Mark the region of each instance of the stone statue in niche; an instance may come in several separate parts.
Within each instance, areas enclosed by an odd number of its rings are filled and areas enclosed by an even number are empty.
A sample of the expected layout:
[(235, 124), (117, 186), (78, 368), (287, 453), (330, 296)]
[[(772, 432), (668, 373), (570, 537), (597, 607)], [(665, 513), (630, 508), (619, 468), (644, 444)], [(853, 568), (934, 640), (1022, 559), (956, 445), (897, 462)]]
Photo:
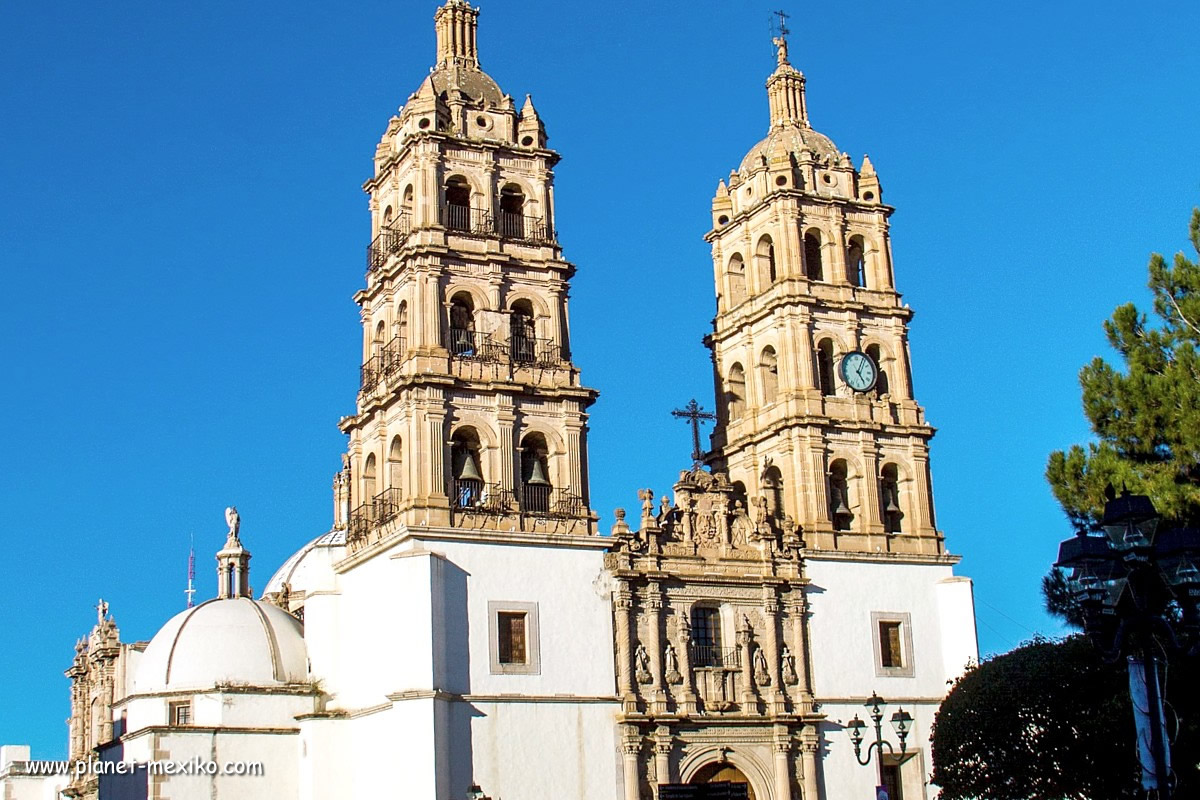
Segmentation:
[(638, 683), (643, 684), (649, 684), (653, 681), (650, 671), (650, 663), (648, 654), (643, 644), (639, 643), (635, 651), (636, 677)]
[(679, 672), (677, 659), (673, 645), (668, 644), (665, 649), (666, 680), (670, 684), (677, 685), (682, 683), (682, 674)]
[(781, 657), (783, 681), (789, 685), (796, 685), (798, 682), (798, 677), (795, 666), (795, 660), (786, 643), (783, 648)]
[(771, 682), (765, 655), (761, 647), (755, 648), (753, 661), (754, 667), (754, 678), (757, 685), (762, 686), (769, 686)]
[(731, 529), (731, 539), (734, 546), (746, 545), (752, 536), (755, 529), (754, 525), (747, 513), (745, 508), (739, 499), (735, 504)]

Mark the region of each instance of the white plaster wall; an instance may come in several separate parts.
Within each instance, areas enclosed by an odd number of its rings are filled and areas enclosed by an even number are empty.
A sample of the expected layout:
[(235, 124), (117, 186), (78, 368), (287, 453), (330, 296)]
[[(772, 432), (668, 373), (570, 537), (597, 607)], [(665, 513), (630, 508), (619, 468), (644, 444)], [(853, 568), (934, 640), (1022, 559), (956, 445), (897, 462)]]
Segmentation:
[[(870, 797), (879, 777), (874, 760), (869, 768), (858, 765), (844, 725), (856, 715), (871, 724), (863, 702), (874, 690), (889, 703), (884, 709), (884, 737), (899, 744), (888, 719), (901, 705), (916, 719), (907, 743), (916, 754), (902, 769), (906, 800), (933, 797), (936, 791), (923, 783), (932, 767), (929, 757), (929, 736), (938, 705), (948, 689), (948, 681), (959, 675), (969, 660), (978, 659), (971, 580), (953, 575), (952, 566), (810, 559), (805, 564), (811, 583), (809, 597), (814, 693), (829, 721), (822, 726), (822, 782), (825, 800), (839, 800), (844, 797)], [(872, 611), (910, 614), (914, 673), (910, 678), (877, 675)], [(867, 730), (868, 740), (874, 740), (873, 731)]]
[[(263, 775), (165, 775), (160, 778), (164, 797), (181, 798), (219, 797), (223, 800), (295, 800), (298, 794), (298, 734), (190, 730), (179, 728), (155, 737), (151, 735), (133, 736), (126, 742), (124, 759), (144, 762), (154, 759), (184, 761), (195, 758), (220, 764), (233, 761), (263, 763)], [(156, 779), (152, 775), (149, 780), (152, 788)]]
[(311, 696), (279, 694), (226, 693), (214, 691), (205, 693), (182, 693), (169, 695), (135, 696), (127, 699), (125, 707), (127, 711), (127, 732), (131, 733), (150, 726), (164, 726), (168, 724), (169, 702), (191, 699), (192, 707), (192, 725), (212, 727), (218, 726), (297, 728), (295, 717), (300, 714), (311, 713), (314, 709), (314, 700)]
[(58, 800), (60, 791), (67, 786), (69, 778), (61, 776), (7, 776), (0, 779), (0, 798), (7, 800)]
[[(470, 723), (470, 743), (459, 740), (451, 752), (451, 781), (449, 799), (461, 798), (472, 779), (488, 794), (506, 800), (542, 800), (546, 798), (569, 798), (581, 800), (615, 800), (624, 794), (616, 772), (619, 759), (614, 741), (615, 703), (524, 702), (514, 701), (454, 704), (452, 714), (459, 724)], [(475, 765), (471, 773), (457, 767), (468, 762)]]
[[(960, 659), (974, 648), (973, 609), (961, 608), (962, 588), (955, 590), (952, 583), (939, 588), (941, 581), (953, 577), (951, 566), (874, 562), (807, 559), (806, 570), (811, 583), (808, 595), (811, 613), (810, 628), (814, 690), (817, 698), (867, 697), (874, 690), (884, 697), (943, 697), (947, 689), (946, 681), (958, 673), (947, 671), (947, 663)], [(911, 614), (914, 677), (878, 676), (876, 670), (873, 643), (875, 634), (871, 612), (894, 612)], [(951, 603), (947, 609), (943, 597)]]

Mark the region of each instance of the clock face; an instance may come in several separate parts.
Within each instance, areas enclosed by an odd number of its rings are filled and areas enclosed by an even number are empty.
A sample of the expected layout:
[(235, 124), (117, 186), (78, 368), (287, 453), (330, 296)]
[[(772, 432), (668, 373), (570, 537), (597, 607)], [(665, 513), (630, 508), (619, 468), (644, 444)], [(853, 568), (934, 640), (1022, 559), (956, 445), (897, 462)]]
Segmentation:
[(878, 375), (878, 370), (874, 361), (866, 353), (855, 351), (844, 355), (840, 365), (840, 370), (842, 378), (851, 389), (858, 392), (865, 392), (870, 390), (875, 386)]

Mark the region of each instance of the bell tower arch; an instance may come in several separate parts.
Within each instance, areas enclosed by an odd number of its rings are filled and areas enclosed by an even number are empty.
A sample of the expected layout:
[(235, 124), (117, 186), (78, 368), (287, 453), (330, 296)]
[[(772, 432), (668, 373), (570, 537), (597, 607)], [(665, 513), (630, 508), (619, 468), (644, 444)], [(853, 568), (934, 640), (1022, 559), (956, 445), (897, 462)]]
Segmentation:
[(344, 467), (335, 479), (335, 525), (346, 530), (351, 550), (370, 544), (392, 525), (595, 534), (595, 517), (590, 509), (587, 466), (587, 410), (598, 394), (582, 384), (571, 354), (567, 309), (569, 285), (576, 266), (565, 260), (555, 232), (554, 172), (559, 155), (548, 148), (544, 125), (528, 95), (520, 109), (480, 67), (477, 33), (478, 10), (461, 0), (448, 0), (435, 14), (437, 64), (389, 123), (376, 149), (373, 175), (363, 184), (372, 218), (365, 287), (356, 294), (363, 331), (362, 369), (356, 411), (339, 424), (350, 440)]
[(712, 464), (770, 505), (773, 515), (800, 524), (809, 549), (940, 554), (945, 549), (933, 515), (928, 443), (934, 433), (912, 393), (907, 327), (912, 312), (895, 289), (888, 222), (893, 209), (883, 203), (879, 179), (868, 157), (857, 167), (809, 122), (804, 75), (789, 63), (786, 41), (779, 39), (777, 66), (767, 82), (769, 133), (718, 186), (712, 205), (712, 230), (705, 236), (712, 248), (717, 307), (713, 330), (706, 340), (713, 360), (719, 418), (713, 436)]

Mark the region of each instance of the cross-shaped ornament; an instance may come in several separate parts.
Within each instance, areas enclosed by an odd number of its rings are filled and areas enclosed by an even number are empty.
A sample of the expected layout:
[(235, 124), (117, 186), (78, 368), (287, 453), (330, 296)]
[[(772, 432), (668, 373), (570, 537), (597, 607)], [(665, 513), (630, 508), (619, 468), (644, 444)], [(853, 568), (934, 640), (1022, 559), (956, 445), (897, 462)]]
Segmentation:
[(695, 466), (699, 466), (705, 453), (701, 450), (700, 438), (700, 421), (712, 421), (717, 419), (715, 414), (704, 411), (698, 404), (696, 400), (692, 399), (683, 410), (677, 409), (671, 412), (674, 417), (687, 419), (692, 426), (693, 440), (693, 450), (692, 457)]

